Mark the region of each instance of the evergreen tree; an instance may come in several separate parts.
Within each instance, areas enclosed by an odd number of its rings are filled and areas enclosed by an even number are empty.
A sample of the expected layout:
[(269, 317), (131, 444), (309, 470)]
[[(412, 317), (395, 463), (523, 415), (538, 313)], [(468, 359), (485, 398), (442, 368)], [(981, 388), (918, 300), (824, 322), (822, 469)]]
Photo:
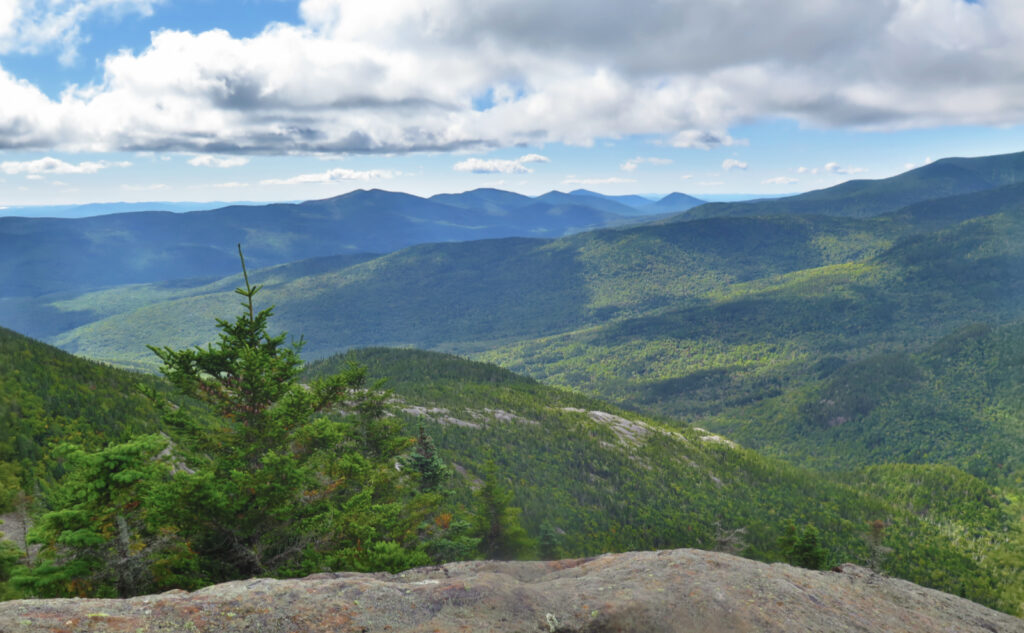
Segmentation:
[(520, 508), (512, 506), (513, 492), (499, 483), (496, 465), (492, 462), (487, 463), (483, 485), (476, 493), (477, 505), (474, 526), (475, 535), (481, 538), (480, 551), (484, 558), (502, 560), (520, 559), (528, 556), (535, 549), (535, 545), (519, 522)]
[(424, 491), (436, 491), (446, 479), (451, 476), (451, 470), (443, 461), (438, 454), (432, 438), (427, 434), (421, 424), (415, 447), (409, 458), (405, 460), (405, 464), (420, 475), (420, 488)]
[(70, 472), (50, 496), (50, 503), (55, 509), (42, 515), (29, 533), (28, 541), (42, 546), (37, 565), (20, 567), (13, 572), (12, 584), (35, 596), (116, 596), (121, 597), (178, 587), (194, 588), (197, 568), (195, 557), (173, 527), (154, 520), (157, 490), (169, 480), (170, 467), (164, 456), (167, 441), (158, 435), (147, 435), (94, 452), (87, 452), (73, 445), (63, 445), (57, 450)]
[(820, 532), (812, 525), (807, 525), (801, 530), (790, 520), (786, 525), (785, 532), (779, 541), (780, 548), (783, 552), (788, 563), (792, 565), (813, 569), (824, 569), (828, 560), (828, 552), (821, 545), (819, 541)]
[[(202, 348), (180, 350), (151, 348), (163, 362), (163, 374), (183, 393), (208, 403), (218, 417), (211, 422), (169, 411), (167, 419), (192, 449), (188, 456), (193, 472), (179, 472), (170, 488), (167, 507), (177, 515), (194, 518), (182, 530), (203, 561), (211, 581), (255, 575), (287, 575), (335, 568), (368, 569), (405, 567), (430, 561), (418, 548), (416, 525), (436, 507), (436, 498), (414, 499), (416, 492), (395, 466), (411, 442), (401, 434), (400, 424), (384, 415), (387, 392), (367, 383), (365, 370), (352, 364), (341, 373), (301, 385), (296, 381), (302, 365), (299, 355), (301, 342), (285, 346), (285, 335), (267, 334), (272, 307), (256, 312), (253, 299), (262, 286), (251, 286), (242, 258), (245, 287), (236, 290), (244, 299), (244, 312), (232, 322), (218, 320), (219, 343)], [(346, 415), (326, 415), (339, 407)]]
[(555, 560), (561, 558), (563, 554), (562, 548), (559, 543), (559, 535), (557, 531), (549, 522), (545, 521), (540, 525), (539, 552), (541, 560)]
[(285, 345), (285, 334), (271, 336), (267, 330), (272, 308), (256, 311), (253, 299), (261, 287), (251, 285), (242, 258), (244, 312), (233, 321), (218, 320), (219, 342), (195, 349), (151, 348), (163, 362), (162, 373), (180, 392), (205, 403), (212, 414), (204, 415), (168, 404), (150, 393), (163, 408), (165, 425), (172, 438), (148, 434), (92, 453), (71, 445), (64, 448), (67, 475), (47, 500), (54, 510), (41, 516), (31, 538), (44, 546), (39, 566), (16, 568), (11, 582), (32, 595), (131, 595), (178, 586), (187, 587), (260, 575), (288, 576), (337, 569), (394, 571), (431, 562), (421, 530), (438, 508), (442, 495), (421, 493), (415, 479), (398, 467), (413, 441), (402, 434), (400, 421), (385, 415), (386, 392), (377, 384), (368, 384), (365, 369), (353, 364), (340, 373), (299, 385), (301, 343)]

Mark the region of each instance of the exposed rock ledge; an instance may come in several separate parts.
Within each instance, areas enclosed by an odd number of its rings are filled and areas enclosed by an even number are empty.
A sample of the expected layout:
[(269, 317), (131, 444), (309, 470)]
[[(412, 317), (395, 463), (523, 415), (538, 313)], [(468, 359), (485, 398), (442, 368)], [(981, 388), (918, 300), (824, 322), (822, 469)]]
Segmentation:
[(227, 583), (191, 593), (179, 591), (127, 600), (27, 600), (0, 604), (0, 630), (6, 633), (103, 631), (148, 632), (260, 632), (264, 633), (419, 632), (612, 632), (840, 632), (1024, 633), (1024, 621), (986, 608), (966, 600), (848, 565), (834, 572), (816, 572), (779, 564), (769, 565), (723, 554), (692, 550), (610, 554), (590, 559), (530, 563), (470, 562), (413, 570), (398, 575), (341, 573), (290, 580), (257, 579)]

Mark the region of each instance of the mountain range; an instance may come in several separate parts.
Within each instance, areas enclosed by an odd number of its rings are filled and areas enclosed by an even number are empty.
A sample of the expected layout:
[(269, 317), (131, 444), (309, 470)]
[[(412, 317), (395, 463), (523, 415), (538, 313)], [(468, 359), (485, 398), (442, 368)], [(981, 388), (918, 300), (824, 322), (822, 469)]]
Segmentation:
[(242, 243), (254, 266), (269, 266), (317, 256), (362, 253), (386, 253), (420, 243), (461, 241), (512, 236), (557, 237), (593, 228), (625, 224), (650, 215), (677, 212), (699, 205), (700, 201), (680, 194), (642, 205), (628, 197), (630, 204), (583, 190), (567, 194), (554, 191), (535, 198), (493, 189), (479, 189), (464, 193), (427, 198), (380, 190), (359, 190), (332, 198), (301, 203), (254, 206), (235, 205), (217, 209), (182, 213), (146, 211), (107, 214), (76, 219), (0, 217), (0, 240), (5, 245), (0, 257), (0, 297), (28, 297), (129, 283), (156, 282), (182, 278), (223, 276), (237, 270), (235, 244)]
[[(135, 244), (132, 213), (66, 222), (8, 219), (0, 228), (15, 247), (0, 257), (10, 287), (0, 299), (0, 324), (96, 361), (153, 371), (157, 361), (146, 346), (203, 347), (216, 336), (215, 320), (238, 313), (236, 243), (242, 241), (260, 307), (275, 305), (272, 327), (303, 341), (310, 377), (358, 360), (390, 380), (406, 426), (428, 428), (446, 459), (464, 473), (457, 495), (470, 499), (472, 484), (490, 457), (513, 487), (528, 530), (536, 534), (544, 523), (559, 529), (566, 553), (686, 546), (715, 547), (724, 536), (744, 528), (747, 555), (772, 561), (785, 516), (821, 527), (832, 550), (862, 562), (872, 555), (865, 539), (866, 523), (880, 520), (887, 532), (887, 572), (1018, 612), (1024, 595), (1019, 503), (1024, 487), (1024, 390), (1024, 157), (1020, 155), (945, 159), (882, 181), (857, 181), (792, 197), (668, 210), (694, 201), (679, 195), (646, 204), (641, 197), (608, 197), (581, 190), (534, 197), (487, 189), (426, 199), (376, 190), (302, 204), (154, 215), (178, 250), (124, 271), (158, 239), (152, 232)], [(36, 418), (6, 449), (13, 460), (45, 444)], [(132, 247), (104, 260), (116, 239)], [(478, 238), (514, 226), (521, 234)], [(238, 235), (219, 247), (200, 240)], [(36, 407), (44, 411), (56, 399), (40, 396)], [(193, 254), (178, 273), (172, 263)], [(95, 250), (75, 250), (90, 239)]]

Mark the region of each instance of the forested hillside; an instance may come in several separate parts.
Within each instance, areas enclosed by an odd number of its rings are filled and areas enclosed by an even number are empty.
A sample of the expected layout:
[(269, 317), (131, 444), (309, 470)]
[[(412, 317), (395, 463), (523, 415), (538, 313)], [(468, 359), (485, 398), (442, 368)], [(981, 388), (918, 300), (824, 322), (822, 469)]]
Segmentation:
[(366, 364), (372, 376), (385, 377), (408, 429), (424, 427), (459, 472), (460, 498), (468, 501), (473, 480), (483, 477), (488, 460), (493, 460), (522, 510), (522, 521), (532, 535), (552, 534), (561, 555), (584, 556), (602, 552), (687, 546), (736, 552), (763, 560), (787, 560), (782, 543), (789, 523), (817, 528), (831, 564), (848, 560), (875, 566), (918, 583), (972, 595), (1013, 610), (1024, 595), (1021, 529), (1015, 508), (998, 489), (954, 468), (901, 465), (879, 466), (835, 475), (794, 467), (733, 444), (726, 439), (695, 428), (677, 429), (671, 421), (637, 414), (573, 392), (555, 389), (490, 365), (429, 352), (375, 348), (357, 351), (310, 365), (306, 375), (321, 376), (344, 367), (351, 359)]
[[(1019, 559), (1021, 535), (1014, 507), (998, 490), (955, 469), (937, 470), (905, 465), (854, 471), (834, 477), (761, 456), (704, 430), (673, 428), (674, 422), (626, 411), (591, 397), (551, 387), (492, 365), (429, 352), (376, 348), (312, 364), (302, 380), (320, 379), (347, 368), (353, 360), (368, 366), (370, 379), (383, 377), (394, 394), (390, 407), (412, 437), (424, 429), (453, 470), (455, 516), (471, 516), (477, 503), (473, 490), (490, 477), (511, 494), (510, 503), (522, 509), (521, 522), (537, 547), (531, 555), (582, 556), (603, 552), (688, 546), (729, 551), (764, 560), (792, 560), (786, 534), (792, 524), (800, 535), (813, 527), (821, 565), (853, 560), (920, 583), (958, 593), (1014, 613), (1024, 590)], [(42, 398), (52, 384), (70, 393), (88, 389), (90, 407), (125, 420), (142, 420), (132, 432), (152, 430), (153, 409), (133, 388), (140, 376), (86, 362), (8, 332), (2, 359), (31, 358), (50, 368), (46, 376), (22, 374), (20, 399)], [(51, 447), (58, 439), (76, 441), (95, 448), (130, 437), (123, 428), (99, 418), (82, 417), (78, 433), (33, 440)], [(35, 507), (54, 509), (46, 485)], [(60, 463), (44, 452), (37, 464), (53, 467)], [(110, 388), (90, 389), (103, 380)], [(171, 558), (168, 564), (181, 566), (181, 558)], [(191, 409), (199, 420), (207, 414)]]
[[(590, 232), (554, 241), (511, 239), (417, 246), (353, 266), (343, 261), (336, 269), (298, 279), (281, 279), (274, 269), (266, 273), (268, 299), (281, 307), (277, 319), (282, 328), (311, 340), (306, 355), (313, 359), (352, 346), (385, 344), (470, 350), (486, 349), (508, 340), (521, 340), (607, 322), (673, 305), (705, 303), (705, 294), (737, 282), (844, 261), (880, 251), (890, 242), (880, 229), (854, 220), (822, 218), (725, 219)], [(87, 356), (118, 362), (141, 362), (150, 357), (139, 341), (155, 339), (162, 344), (182, 345), (204, 342), (212, 333), (209, 315), (222, 312), (231, 301), (228, 289), (233, 280), (222, 280), (215, 285), (182, 290), (150, 285), (90, 293), (53, 305), (62, 311), (114, 314), (51, 339), (62, 347)]]
[(23, 487), (29, 490), (62, 474), (60, 464), (49, 455), (54, 445), (63, 441), (72, 441), (94, 449), (111, 440), (126, 439), (134, 434), (157, 430), (159, 417), (155, 407), (138, 389), (139, 383), (154, 387), (159, 383), (153, 377), (130, 373), (74, 356), (0, 327), (0, 469), (3, 474), (0, 512), (8, 507), (14, 491)]
[[(1024, 208), (987, 192), (946, 200), (934, 207), (914, 206), (893, 214), (864, 220), (826, 217), (716, 218), (585, 233), (555, 241), (517, 239), (420, 246), (364, 262), (322, 260), (324, 268), (289, 276), (276, 269), (256, 274), (267, 283), (267, 299), (281, 306), (275, 323), (308, 341), (307, 358), (321, 357), (345, 348), (366, 345), (407, 345), (471, 353), (541, 379), (669, 414), (702, 416), (777, 395), (790, 386), (817, 378), (823, 363), (835, 365), (887, 350), (918, 349), (971, 322), (1007, 323), (1023, 316)], [(211, 318), (231, 307), (231, 278), (207, 286), (172, 288), (149, 285), (92, 293), (54, 304), (62, 310), (110, 315), (52, 339), (54, 343), (83, 355), (141, 367), (153, 360), (141, 341), (180, 346), (204, 343), (212, 336)]]
[(823, 468), (846, 469), (885, 462), (948, 463), (980, 477), (1020, 488), (1024, 483), (1024, 388), (1024, 322), (997, 328), (985, 325), (966, 326), (918, 353), (883, 353), (830, 370), (823, 367), (821, 379), (755, 406), (742, 408), (707, 420), (707, 424), (756, 449)]
[(918, 349), (972, 322), (1009, 323), (1024, 317), (1024, 211), (1018, 210), (975, 219), (942, 231), (904, 238), (876, 255), (857, 261), (814, 268), (732, 285), (703, 296), (704, 301), (672, 306), (595, 327), (501, 347), (480, 356), (553, 383), (572, 386), (672, 415), (701, 416), (778, 395), (790, 386), (815, 378), (818, 373), (876, 353)]

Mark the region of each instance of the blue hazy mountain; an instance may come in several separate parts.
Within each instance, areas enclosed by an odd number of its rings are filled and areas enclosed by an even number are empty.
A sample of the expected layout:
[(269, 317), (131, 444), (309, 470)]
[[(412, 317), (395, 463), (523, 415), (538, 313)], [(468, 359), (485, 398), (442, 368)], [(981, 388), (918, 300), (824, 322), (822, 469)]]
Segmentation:
[(754, 200), (748, 202), (707, 204), (692, 210), (687, 216), (692, 219), (729, 216), (806, 215), (813, 214), (855, 217), (868, 217), (892, 212), (914, 203), (989, 190), (1024, 182), (1024, 152), (1002, 155), (972, 158), (946, 158), (889, 178), (873, 180), (851, 180), (832, 187), (783, 198)]
[(628, 206), (633, 208), (636, 215), (657, 215), (669, 213), (679, 213), (704, 204), (707, 201), (682, 193), (674, 192), (659, 198), (651, 198), (638, 195), (607, 195), (583, 189), (571, 191), (569, 195), (604, 199)]
[(655, 202), (652, 202), (642, 208), (646, 213), (677, 213), (686, 211), (699, 206), (705, 203), (705, 201), (686, 194), (676, 192), (668, 195)]
[(108, 214), (147, 211), (161, 211), (184, 212), (215, 209), (231, 205), (257, 205), (261, 203), (236, 201), (230, 202), (217, 201), (207, 202), (117, 202), (59, 205), (10, 206), (0, 209), (0, 217), (7, 216), (42, 218), (80, 218)]
[(420, 243), (461, 241), (518, 236), (560, 237), (589, 229), (621, 225), (637, 221), (637, 210), (612, 200), (553, 192), (537, 198), (491, 189), (423, 198), (408, 194), (374, 189), (357, 191), (324, 200), (260, 205), (233, 205), (217, 209), (179, 213), (167, 211), (138, 211), (72, 219), (52, 218), (0, 217), (0, 297), (27, 297), (115, 285), (232, 274), (238, 265), (235, 245), (241, 242), (254, 266), (271, 266), (301, 259), (350, 253), (387, 253)]
[(602, 198), (615, 201), (635, 209), (641, 209), (655, 202), (655, 199), (650, 198), (638, 195), (608, 195), (599, 193), (584, 189), (577, 189), (570, 192), (570, 195)]
[(513, 209), (524, 206), (533, 202), (533, 198), (521, 194), (493, 188), (480, 188), (457, 194), (438, 194), (430, 197), (428, 200), (460, 208), (471, 209), (480, 209), (496, 215), (504, 215)]

